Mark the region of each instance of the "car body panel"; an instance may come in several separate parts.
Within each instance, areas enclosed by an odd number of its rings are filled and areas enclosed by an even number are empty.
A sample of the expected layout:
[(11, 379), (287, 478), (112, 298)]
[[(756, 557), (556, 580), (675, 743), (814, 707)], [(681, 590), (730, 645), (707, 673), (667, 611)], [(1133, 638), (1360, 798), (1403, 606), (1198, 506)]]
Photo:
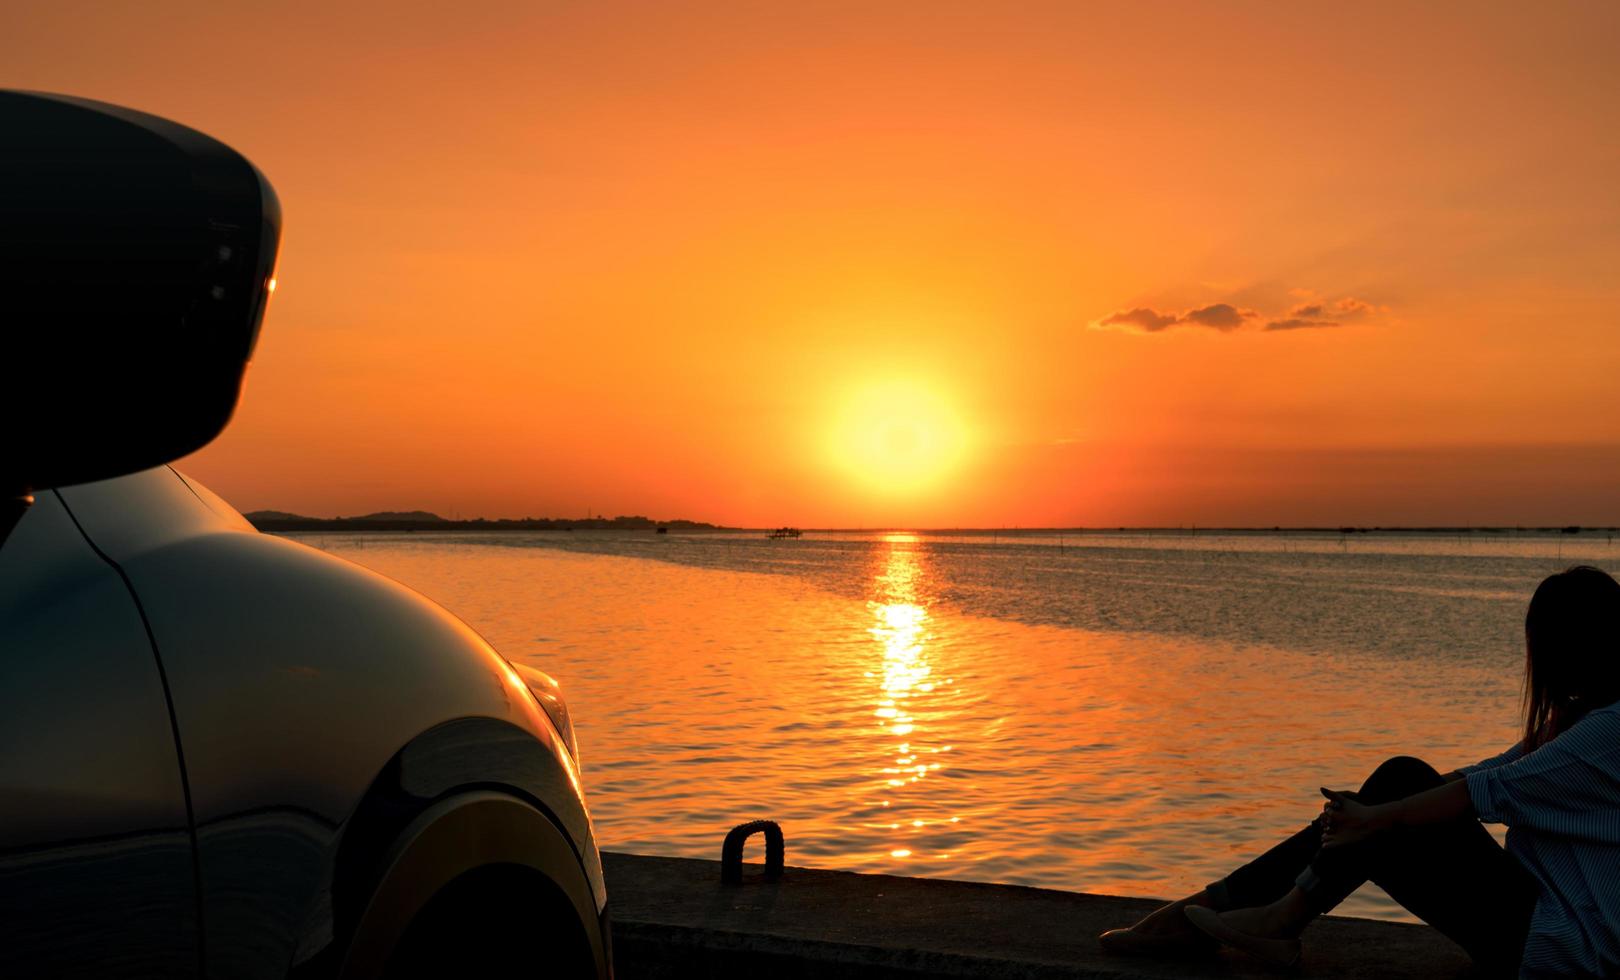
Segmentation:
[(55, 493), (40, 493), (0, 552), (0, 777), (0, 976), (196, 976), (199, 964), (198, 902), (183, 780), (161, 674), (136, 602), (118, 571), (90, 546)]
[(461, 788), (495, 789), (535, 802), (568, 838), (599, 912), (606, 905), (600, 867), (575, 765), (548, 719), (515, 671), (466, 624), (400, 584), (296, 542), (255, 532), (213, 494), (201, 495), (167, 467), (59, 491), (86, 533), (127, 575), (147, 614), (167, 676), (192, 794), (204, 905), (208, 973), (236, 977), (283, 977), (290, 969), (328, 973), (340, 958), (356, 894), (377, 883), (338, 870), (367, 866), (354, 860), (356, 815), (421, 808)]

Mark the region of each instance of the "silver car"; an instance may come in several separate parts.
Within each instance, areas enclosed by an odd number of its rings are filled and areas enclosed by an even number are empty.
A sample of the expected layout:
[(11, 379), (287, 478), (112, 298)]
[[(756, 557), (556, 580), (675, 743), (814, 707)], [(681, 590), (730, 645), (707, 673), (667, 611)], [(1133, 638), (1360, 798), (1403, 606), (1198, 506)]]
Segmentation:
[(572, 977), (611, 976), (606, 897), (567, 707), (550, 677), (508, 662), (452, 614), (395, 582), (295, 542), (258, 533), (220, 497), (164, 465), (212, 439), (229, 421), (271, 285), (281, 216), (272, 190), (252, 166), (220, 143), (167, 121), (96, 102), (0, 92), (0, 409), (9, 435), (0, 465), (0, 893), (0, 976), (355, 977), (506, 971)]

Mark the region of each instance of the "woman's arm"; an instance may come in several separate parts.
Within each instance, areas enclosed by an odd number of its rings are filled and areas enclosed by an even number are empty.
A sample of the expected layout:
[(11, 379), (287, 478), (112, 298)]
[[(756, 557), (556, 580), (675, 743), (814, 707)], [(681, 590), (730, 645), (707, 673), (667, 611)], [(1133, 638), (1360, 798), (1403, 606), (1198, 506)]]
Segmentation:
[(1456, 778), (1429, 790), (1387, 803), (1375, 805), (1361, 804), (1341, 793), (1323, 788), (1322, 793), (1330, 801), (1324, 809), (1322, 845), (1326, 848), (1346, 846), (1388, 829), (1442, 823), (1475, 814), (1466, 781)]
[(1486, 823), (1496, 823), (1612, 845), (1620, 843), (1620, 703), (1594, 710), (1553, 739), (1508, 762), (1486, 768), (1464, 767), (1464, 778), (1394, 803), (1370, 807), (1325, 790), (1330, 802), (1324, 813), (1324, 845), (1342, 846), (1392, 826), (1421, 824), (1469, 814)]

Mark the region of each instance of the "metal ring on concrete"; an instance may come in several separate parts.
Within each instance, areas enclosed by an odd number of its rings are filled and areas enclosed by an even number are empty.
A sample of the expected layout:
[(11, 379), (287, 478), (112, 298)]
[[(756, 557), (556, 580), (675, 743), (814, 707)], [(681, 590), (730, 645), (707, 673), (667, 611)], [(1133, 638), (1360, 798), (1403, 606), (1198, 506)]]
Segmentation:
[(764, 875), (767, 881), (779, 880), (783, 874), (785, 857), (785, 842), (780, 826), (772, 820), (756, 820), (736, 826), (728, 833), (723, 844), (721, 862), (721, 876), (723, 884), (742, 884), (742, 857), (745, 840), (756, 833), (763, 833), (766, 841), (766, 861)]

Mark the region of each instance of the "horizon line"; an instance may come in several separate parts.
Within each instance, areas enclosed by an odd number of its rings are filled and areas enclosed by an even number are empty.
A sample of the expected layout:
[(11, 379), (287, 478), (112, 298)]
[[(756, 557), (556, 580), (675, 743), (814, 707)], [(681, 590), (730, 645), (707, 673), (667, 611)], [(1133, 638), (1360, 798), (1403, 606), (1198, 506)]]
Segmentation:
[(580, 518), (554, 517), (445, 518), (430, 511), (386, 511), (357, 516), (313, 517), (268, 509), (243, 513), (252, 524), (300, 524), (414, 525), (427, 530), (438, 526), (524, 524), (576, 525), (582, 530), (614, 528), (589, 528), (582, 525), (627, 524), (633, 529), (660, 528), (731, 532), (764, 532), (790, 527), (805, 533), (1024, 534), (1055, 533), (1274, 533), (1299, 532), (1343, 534), (1385, 532), (1408, 533), (1482, 533), (1551, 532), (1566, 534), (1586, 532), (1620, 532), (1620, 524), (1516, 524), (1494, 523), (1464, 524), (1337, 524), (1263, 525), (1254, 524), (1112, 525), (1057, 525), (931, 526), (889, 524), (813, 527), (720, 524), (684, 518), (656, 519), (641, 515), (593, 516)]

